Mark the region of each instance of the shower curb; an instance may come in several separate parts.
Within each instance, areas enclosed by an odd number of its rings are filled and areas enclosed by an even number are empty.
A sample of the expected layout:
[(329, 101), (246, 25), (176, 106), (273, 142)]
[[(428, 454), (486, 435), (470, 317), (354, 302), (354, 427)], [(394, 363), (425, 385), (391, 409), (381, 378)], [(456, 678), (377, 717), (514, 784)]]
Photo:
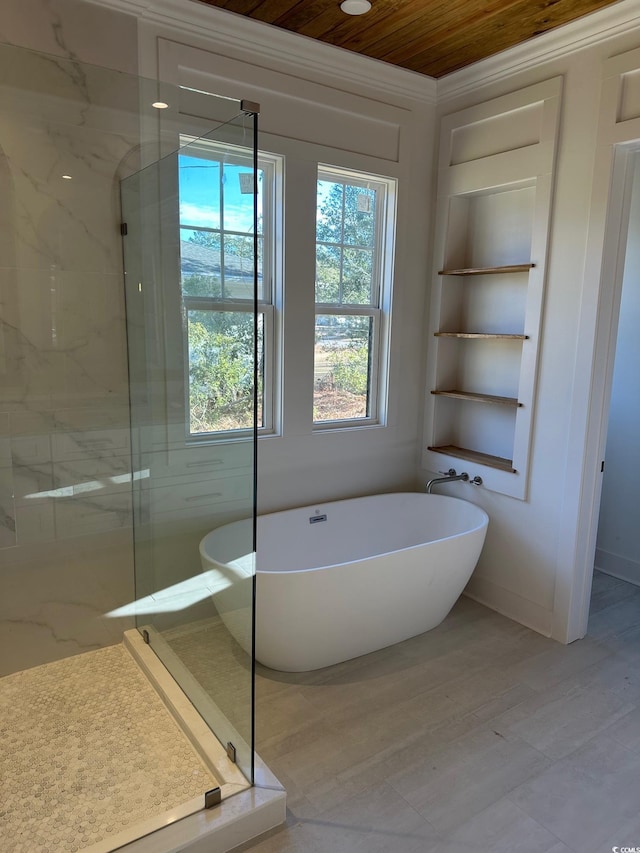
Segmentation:
[(225, 750), (174, 679), (136, 629), (124, 631), (123, 644), (149, 681), (205, 765), (218, 781), (224, 798), (218, 806), (205, 810), (200, 803), (190, 803), (168, 815), (164, 825), (151, 827), (145, 835), (115, 848), (126, 853), (225, 853), (282, 824), (286, 818), (286, 791), (259, 756), (255, 755), (255, 783), (252, 787), (237, 767), (230, 761)]

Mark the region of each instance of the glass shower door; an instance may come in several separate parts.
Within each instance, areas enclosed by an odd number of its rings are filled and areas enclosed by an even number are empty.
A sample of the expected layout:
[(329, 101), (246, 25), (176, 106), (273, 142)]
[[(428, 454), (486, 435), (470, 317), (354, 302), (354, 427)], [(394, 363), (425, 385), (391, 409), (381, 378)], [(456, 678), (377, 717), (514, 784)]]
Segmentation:
[[(182, 141), (181, 149), (124, 180), (121, 185), (134, 482), (134, 535), (137, 627), (248, 780), (253, 782), (253, 655), (256, 450), (260, 333), (255, 304), (262, 274), (258, 260), (259, 194), (255, 147), (256, 114), (240, 113), (204, 137)], [(219, 564), (201, 559), (199, 544), (212, 529), (240, 520), (232, 555)]]

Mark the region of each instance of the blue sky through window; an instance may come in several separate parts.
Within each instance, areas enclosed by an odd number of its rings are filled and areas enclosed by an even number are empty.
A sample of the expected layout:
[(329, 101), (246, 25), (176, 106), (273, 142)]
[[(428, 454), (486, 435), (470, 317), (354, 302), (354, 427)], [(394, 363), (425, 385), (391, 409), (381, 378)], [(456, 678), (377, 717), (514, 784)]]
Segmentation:
[[(180, 220), (181, 224), (207, 228), (218, 229), (222, 226), (224, 230), (248, 233), (253, 233), (253, 192), (242, 192), (241, 181), (248, 180), (242, 176), (252, 174), (252, 163), (248, 158), (246, 164), (225, 163), (220, 160), (181, 154), (179, 158), (179, 178)], [(258, 212), (262, 211), (262, 173), (259, 169), (258, 178)], [(221, 189), (224, 197), (223, 220), (221, 224)], [(190, 231), (184, 231), (187, 240), (190, 235)]]

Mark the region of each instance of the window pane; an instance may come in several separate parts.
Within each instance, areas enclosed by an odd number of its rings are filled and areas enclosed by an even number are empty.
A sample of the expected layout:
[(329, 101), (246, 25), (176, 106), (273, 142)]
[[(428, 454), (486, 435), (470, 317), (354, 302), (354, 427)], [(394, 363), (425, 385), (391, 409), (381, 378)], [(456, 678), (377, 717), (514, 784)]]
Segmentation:
[(222, 282), (220, 264), (220, 233), (181, 229), (180, 253), (181, 263), (182, 290), (184, 294), (196, 296), (222, 297)]
[(343, 243), (365, 247), (372, 247), (374, 243), (376, 191), (359, 186), (345, 185), (344, 237)]
[(252, 299), (254, 282), (254, 246), (253, 235), (234, 235), (226, 234), (224, 240), (224, 261), (225, 299)]
[(220, 161), (210, 159), (190, 156), (179, 155), (179, 177), (180, 223), (184, 225), (201, 226), (211, 228), (220, 228)]
[(366, 250), (345, 248), (343, 255), (343, 284), (342, 303), (349, 304), (364, 304), (368, 305), (372, 303), (373, 250)]
[(314, 399), (314, 422), (364, 418), (370, 415), (371, 350), (373, 318), (368, 316), (317, 315), (315, 330)]
[(317, 184), (316, 238), (318, 242), (342, 243), (342, 234), (343, 184), (324, 180), (319, 180)]
[[(188, 315), (189, 405), (189, 430), (192, 435), (222, 431), (252, 428), (253, 423), (253, 348), (254, 334), (253, 315), (249, 312), (234, 312), (191, 310)], [(263, 315), (259, 314), (258, 342), (259, 374), (258, 426), (263, 426), (263, 377), (264, 373), (263, 338)]]
[(337, 304), (366, 305), (377, 304), (377, 286), (374, 281), (374, 251), (377, 237), (376, 220), (376, 205), (378, 201), (378, 191), (357, 184), (323, 179), (318, 181), (316, 221), (316, 302)]
[[(253, 235), (221, 235), (215, 232), (205, 232), (181, 229), (181, 270), (183, 294), (191, 296), (205, 296), (223, 299), (253, 299)], [(258, 240), (258, 299), (264, 299), (262, 274), (263, 262), (264, 240), (261, 236)], [(224, 239), (224, 266), (220, 265), (220, 241)]]
[[(248, 157), (246, 163), (241, 165), (225, 163), (223, 167), (224, 221), (224, 229), (228, 231), (239, 231), (253, 234), (254, 222), (253, 202), (254, 198), (253, 175), (253, 161)], [(258, 229), (260, 234), (262, 226), (263, 196), (262, 192), (263, 180), (263, 171), (258, 169), (258, 195), (257, 199), (258, 213)]]
[(315, 298), (316, 302), (335, 303), (340, 303), (341, 251), (338, 247), (322, 245), (316, 245), (316, 289)]
[(202, 296), (207, 297), (220, 298), (222, 288), (219, 276), (211, 276), (196, 274), (183, 277), (182, 288), (184, 296)]

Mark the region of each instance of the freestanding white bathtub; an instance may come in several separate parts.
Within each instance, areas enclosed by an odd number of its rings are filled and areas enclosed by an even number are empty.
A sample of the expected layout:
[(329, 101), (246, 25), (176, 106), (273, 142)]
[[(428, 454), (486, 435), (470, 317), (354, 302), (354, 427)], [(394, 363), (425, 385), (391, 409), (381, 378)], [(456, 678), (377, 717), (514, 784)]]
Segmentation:
[[(276, 670), (297, 672), (321, 668), (383, 648), (434, 628), (446, 617), (472, 575), (484, 543), (489, 518), (482, 508), (459, 498), (419, 493), (395, 493), (319, 504), (258, 517), (256, 569), (256, 655), (258, 662)], [(251, 520), (245, 520), (220, 527), (204, 537), (199, 546), (204, 571), (221, 573), (232, 581), (214, 596), (219, 613), (236, 640), (248, 651), (250, 646), (249, 588), (254, 563), (246, 550), (250, 541)]]

